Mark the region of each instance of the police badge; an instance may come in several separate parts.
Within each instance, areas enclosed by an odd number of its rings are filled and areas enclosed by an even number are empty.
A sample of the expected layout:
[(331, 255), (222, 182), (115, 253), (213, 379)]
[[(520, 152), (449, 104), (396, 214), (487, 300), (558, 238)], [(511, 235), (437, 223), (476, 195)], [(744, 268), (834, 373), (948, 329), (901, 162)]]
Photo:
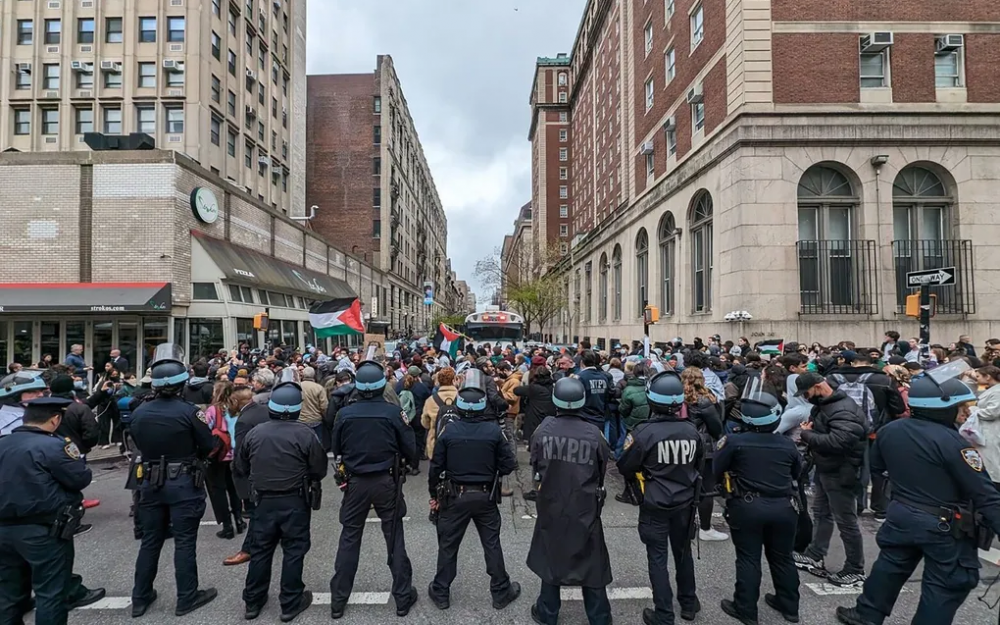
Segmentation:
[(978, 472), (983, 472), (983, 461), (978, 451), (971, 448), (966, 448), (962, 450), (963, 460), (974, 470)]
[(207, 418), (207, 416), (204, 411), (200, 410), (199, 410), (196, 415), (197, 419), (203, 423), (207, 425), (208, 425)]
[(64, 451), (68, 457), (74, 460), (77, 460), (81, 458), (81, 454), (79, 449), (74, 442), (68, 441), (64, 446)]

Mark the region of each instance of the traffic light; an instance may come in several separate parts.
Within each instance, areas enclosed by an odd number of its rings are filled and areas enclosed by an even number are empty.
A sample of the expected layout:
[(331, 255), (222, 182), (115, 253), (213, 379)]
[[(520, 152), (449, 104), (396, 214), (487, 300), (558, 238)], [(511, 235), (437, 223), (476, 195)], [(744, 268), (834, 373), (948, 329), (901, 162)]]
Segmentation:
[(267, 313), (259, 313), (254, 316), (253, 321), (253, 326), (255, 330), (264, 331), (268, 331), (269, 322), (269, 318)]
[[(906, 297), (905, 311), (905, 315), (909, 317), (920, 318), (920, 298), (919, 294), (911, 294)], [(933, 317), (936, 315), (936, 294), (931, 293), (930, 296), (930, 301), (931, 307), (930, 316)]]
[(644, 310), (644, 323), (648, 325), (649, 324), (653, 324), (658, 322), (660, 316), (658, 307), (647, 305)]

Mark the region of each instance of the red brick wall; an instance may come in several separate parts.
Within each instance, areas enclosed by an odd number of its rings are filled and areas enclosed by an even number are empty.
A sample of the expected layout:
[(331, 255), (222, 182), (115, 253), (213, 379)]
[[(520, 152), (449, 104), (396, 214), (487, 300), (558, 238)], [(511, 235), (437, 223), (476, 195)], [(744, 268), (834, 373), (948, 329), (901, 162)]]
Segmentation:
[[(569, 124), (552, 124), (547, 127), (546, 132), (547, 157), (546, 162), (546, 178), (547, 182), (546, 199), (547, 203), (546, 226), (547, 236), (549, 243), (555, 243), (561, 240), (569, 242), (569, 237), (559, 238), (559, 224), (570, 224), (570, 219), (559, 219), (559, 205), (564, 204), (571, 205), (571, 199), (561, 199), (559, 195), (559, 187), (565, 184), (568, 188), (569, 198), (573, 197), (570, 180), (559, 180), (559, 172), (560, 166), (570, 168), (573, 157), (573, 151), (569, 141), (560, 143), (559, 138), (559, 130), (563, 128), (569, 129)], [(563, 147), (567, 148), (568, 160), (564, 162), (559, 160), (559, 149)], [(558, 120), (558, 112), (549, 112), (551, 119)]]
[(827, 33), (787, 34), (775, 33), (772, 37), (774, 103), (779, 104), (860, 102), (858, 45), (859, 35), (852, 33)]
[(993, 103), (1000, 102), (1000, 34), (966, 34), (965, 39), (965, 55), (967, 92), (968, 102), (986, 102)]
[(878, 0), (772, 0), (772, 19), (776, 21), (892, 21), (1000, 21), (1000, 3), (995, 0), (908, 0), (902, 1)]
[(724, 56), (719, 63), (705, 76), (703, 87), (705, 106), (705, 126), (704, 130), (706, 135), (721, 124), (727, 114), (728, 103), (726, 58)]
[(936, 98), (934, 63), (935, 38), (933, 33), (896, 33), (890, 55), (890, 68), (894, 102), (934, 102)]
[[(380, 178), (373, 176), (373, 158), (379, 153), (373, 142), (373, 127), (381, 118), (373, 113), (373, 98), (380, 92), (373, 74), (354, 75), (309, 76), (307, 82), (306, 205), (318, 205), (317, 215), (310, 223), (320, 235), (341, 249), (355, 250), (358, 255), (378, 249), (377, 242), (372, 236), (373, 208), (373, 187), (377, 185)], [(383, 222), (383, 235), (388, 236), (389, 224)], [(383, 163), (382, 174), (388, 176), (388, 163)], [(383, 115), (389, 116), (387, 103), (383, 103)], [(383, 193), (382, 203), (390, 201)]]

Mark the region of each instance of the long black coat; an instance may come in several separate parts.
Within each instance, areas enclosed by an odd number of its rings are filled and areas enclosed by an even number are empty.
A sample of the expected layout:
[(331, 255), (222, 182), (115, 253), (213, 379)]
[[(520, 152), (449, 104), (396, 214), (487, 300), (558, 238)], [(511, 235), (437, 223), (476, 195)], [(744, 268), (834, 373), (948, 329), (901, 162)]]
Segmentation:
[(561, 586), (605, 587), (613, 581), (609, 555), (604, 536), (598, 492), (611, 450), (600, 429), (578, 416), (562, 415), (546, 419), (535, 431), (531, 441), (531, 460), (534, 470), (542, 476), (536, 503), (538, 515), (527, 560), (528, 567), (546, 583)]
[(514, 394), (522, 399), (521, 405), (524, 416), (522, 427), (523, 438), (530, 441), (534, 432), (546, 417), (554, 416), (556, 412), (552, 399), (552, 392), (554, 384), (551, 374), (546, 369), (543, 373), (532, 373), (529, 384), (515, 387)]
[[(243, 408), (238, 416), (235, 428), (235, 448), (240, 449), (247, 434), (255, 427), (270, 420), (267, 398), (269, 397), (269, 391), (260, 391), (255, 394), (254, 399)], [(234, 484), (240, 497), (244, 499), (250, 499), (252, 487), (248, 476), (237, 475), (234, 471)]]

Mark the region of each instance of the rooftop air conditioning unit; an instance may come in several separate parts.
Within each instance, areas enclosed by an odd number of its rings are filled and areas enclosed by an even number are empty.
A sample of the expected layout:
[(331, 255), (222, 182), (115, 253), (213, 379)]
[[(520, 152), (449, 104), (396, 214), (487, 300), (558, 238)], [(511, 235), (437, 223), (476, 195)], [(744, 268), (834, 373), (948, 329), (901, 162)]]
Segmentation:
[(964, 45), (964, 36), (961, 34), (950, 34), (946, 35), (943, 35), (936, 38), (936, 52), (951, 52), (963, 47)]
[(675, 131), (676, 127), (676, 120), (674, 116), (669, 116), (666, 120), (663, 125), (663, 130), (667, 132)]
[(860, 36), (860, 51), (866, 53), (877, 53), (882, 51), (893, 44), (893, 32), (883, 31), (881, 32), (875, 32)]
[(654, 150), (654, 146), (653, 142), (649, 141), (650, 142), (645, 142), (641, 144), (640, 149), (640, 154), (645, 155), (653, 154)]
[(702, 84), (698, 83), (688, 91), (686, 99), (689, 104), (695, 104), (703, 102), (703, 91)]
[(32, 63), (17, 63), (16, 68), (17, 72), (24, 74), (30, 74), (32, 69)]

